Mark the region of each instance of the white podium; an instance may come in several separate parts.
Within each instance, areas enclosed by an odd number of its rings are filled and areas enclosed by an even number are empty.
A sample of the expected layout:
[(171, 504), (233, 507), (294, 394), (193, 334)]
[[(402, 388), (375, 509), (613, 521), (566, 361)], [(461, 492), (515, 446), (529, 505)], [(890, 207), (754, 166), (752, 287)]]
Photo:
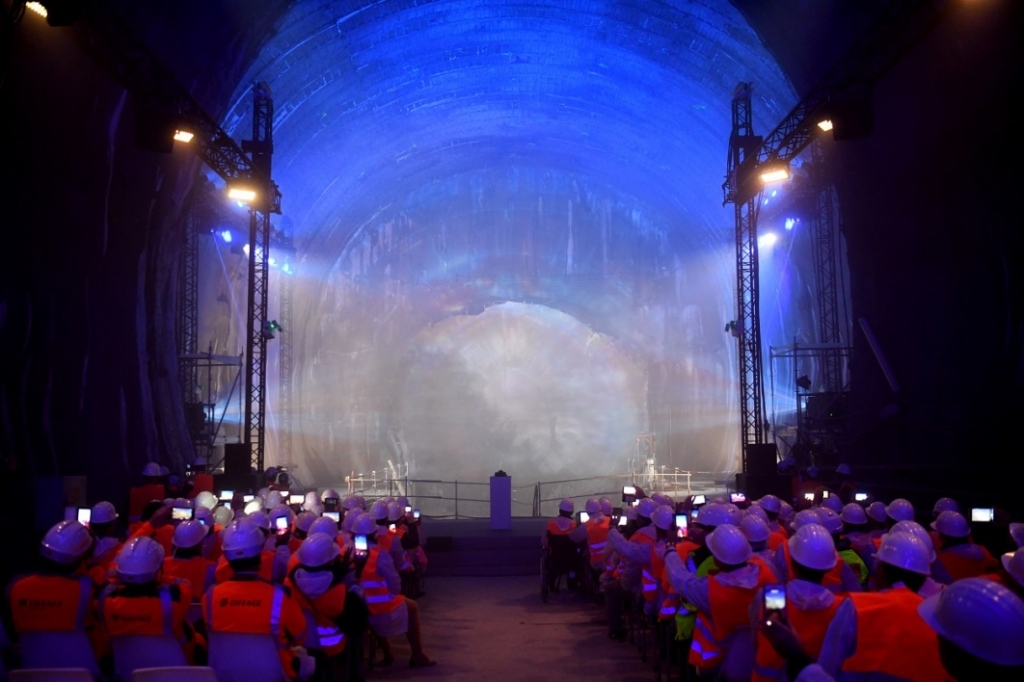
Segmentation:
[(511, 530), (512, 495), (511, 476), (491, 476), (490, 481), (490, 530)]

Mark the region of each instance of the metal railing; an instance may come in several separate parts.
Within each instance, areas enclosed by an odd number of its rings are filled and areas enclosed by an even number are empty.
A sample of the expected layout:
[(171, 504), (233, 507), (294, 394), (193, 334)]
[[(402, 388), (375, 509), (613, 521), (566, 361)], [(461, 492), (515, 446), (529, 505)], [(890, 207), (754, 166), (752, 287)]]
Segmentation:
[[(555, 516), (559, 501), (565, 498), (573, 499), (579, 510), (586, 499), (607, 496), (617, 505), (621, 499), (622, 485), (641, 484), (648, 494), (659, 491), (678, 499), (694, 494), (732, 491), (735, 472), (706, 472), (675, 471), (646, 475), (642, 481), (634, 474), (617, 474), (550, 481), (540, 481), (512, 487), (512, 516), (517, 517)], [(372, 472), (369, 476), (353, 475), (346, 481), (349, 493), (370, 497), (405, 496), (425, 516), (436, 518), (481, 519), (490, 517), (490, 483), (475, 481), (378, 477)]]

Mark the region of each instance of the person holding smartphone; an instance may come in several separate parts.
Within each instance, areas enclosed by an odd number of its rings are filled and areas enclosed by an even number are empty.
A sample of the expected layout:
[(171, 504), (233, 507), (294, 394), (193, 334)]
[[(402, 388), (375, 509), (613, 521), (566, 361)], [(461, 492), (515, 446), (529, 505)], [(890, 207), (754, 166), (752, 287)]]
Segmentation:
[(594, 498), (586, 500), (585, 509), (589, 517), (587, 521), (570, 531), (569, 538), (574, 542), (581, 545), (586, 542), (588, 552), (590, 569), (592, 574), (592, 585), (597, 585), (600, 574), (606, 569), (604, 553), (611, 524), (610, 518), (603, 513), (600, 501)]
[(401, 594), (401, 579), (388, 552), (382, 550), (377, 544), (377, 521), (371, 514), (363, 513), (356, 518), (352, 527), (354, 540), (365, 541), (367, 548), (365, 557), (356, 555), (357, 574), (369, 612), (369, 628), (380, 640), (382, 652), (386, 662), (391, 660), (391, 650), (387, 638), (405, 633), (412, 650), (409, 666), (413, 668), (428, 667), (437, 664), (424, 652), (418, 604)]
[(943, 511), (931, 525), (939, 535), (938, 559), (953, 581), (971, 577), (976, 577), (998, 570), (999, 563), (984, 546), (971, 541), (971, 529), (965, 517), (956, 511)]

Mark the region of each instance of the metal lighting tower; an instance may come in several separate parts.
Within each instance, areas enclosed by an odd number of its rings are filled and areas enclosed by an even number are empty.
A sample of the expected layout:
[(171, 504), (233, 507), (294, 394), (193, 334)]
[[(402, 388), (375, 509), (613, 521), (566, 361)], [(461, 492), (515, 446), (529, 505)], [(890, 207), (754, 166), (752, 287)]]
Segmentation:
[(760, 203), (761, 187), (756, 176), (756, 150), (762, 145), (762, 138), (754, 134), (751, 111), (751, 83), (740, 83), (734, 91), (732, 101), (732, 132), (730, 138), (726, 181), (723, 186), (725, 203), (734, 203), (737, 279), (737, 319), (729, 325), (739, 344), (739, 367), (741, 423), (742, 469), (747, 472), (747, 445), (764, 443), (764, 401), (761, 340), (759, 316), (759, 287), (757, 229), (757, 214)]
[(193, 207), (186, 213), (183, 234), (182, 251), (179, 264), (178, 319), (178, 341), (179, 373), (183, 402), (186, 406), (186, 415), (188, 419), (188, 407), (200, 402), (197, 392), (197, 361), (185, 358), (196, 355), (198, 348), (198, 266), (199, 259), (198, 218)]
[(243, 140), (242, 149), (250, 154), (253, 168), (260, 182), (256, 189), (258, 198), (250, 207), (247, 337), (244, 442), (250, 446), (252, 466), (258, 471), (264, 470), (267, 342), (276, 335), (267, 316), (269, 292), (269, 260), (271, 229), (271, 212), (280, 212), (280, 193), (271, 179), (273, 100), (268, 86), (261, 82), (254, 85), (254, 103), (252, 140)]
[(849, 336), (849, 330), (839, 308), (836, 244), (838, 237), (836, 226), (837, 213), (835, 191), (825, 169), (824, 151), (819, 141), (812, 145), (812, 189), (815, 201), (811, 232), (817, 302), (819, 311), (819, 344), (835, 344), (835, 348), (825, 349), (822, 356), (822, 384), (826, 392), (836, 393), (844, 389), (842, 352), (839, 347)]

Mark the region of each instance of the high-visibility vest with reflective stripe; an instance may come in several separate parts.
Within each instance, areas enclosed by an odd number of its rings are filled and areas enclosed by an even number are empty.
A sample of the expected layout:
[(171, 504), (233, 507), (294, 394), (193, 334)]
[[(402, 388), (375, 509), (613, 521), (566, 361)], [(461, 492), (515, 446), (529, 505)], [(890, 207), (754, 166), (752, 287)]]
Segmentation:
[(377, 570), (378, 558), (382, 549), (374, 545), (369, 551), (366, 563), (360, 575), (360, 583), (362, 587), (367, 607), (371, 615), (379, 615), (391, 612), (400, 606), (404, 599), (401, 595), (392, 595), (386, 581)]
[[(673, 588), (669, 579), (668, 571), (663, 569), (661, 581), (661, 587), (664, 597), (658, 616), (659, 620), (666, 621), (676, 616), (682, 603), (680, 595)], [(675, 546), (675, 550), (681, 561), (685, 564), (689, 557), (690, 552), (699, 548), (699, 545), (688, 540), (679, 541)]]
[(588, 548), (591, 566), (596, 567), (600, 567), (604, 560), (603, 553), (607, 543), (607, 537), (610, 530), (610, 518), (606, 516), (599, 522), (591, 519), (586, 522)]
[[(836, 551), (837, 559), (835, 566), (825, 574), (821, 584), (835, 594), (845, 594), (846, 592), (842, 582), (842, 568), (846, 561)], [(786, 579), (793, 579), (795, 575), (792, 559), (788, 542), (782, 545), (787, 572)]]
[(697, 668), (699, 672), (708, 672), (717, 667), (722, 659), (726, 640), (738, 629), (749, 625), (749, 608), (758, 589), (777, 580), (775, 576), (766, 565), (759, 565), (757, 582), (752, 588), (746, 588), (724, 584), (718, 579), (718, 575), (709, 575), (707, 583), (709, 599), (710, 613), (702, 611), (698, 612), (688, 661)]
[[(377, 545), (390, 554), (393, 543), (397, 541), (400, 542), (401, 537), (397, 530), (393, 531), (387, 530), (386, 532), (377, 536)], [(409, 560), (408, 554), (403, 548), (402, 553), (402, 561), (401, 565), (395, 567), (400, 571), (411, 570), (412, 566)]]
[[(261, 550), (261, 559), (257, 577), (268, 582), (272, 582), (272, 577), (273, 565), (276, 558), (276, 552), (267, 549)], [(215, 570), (214, 576), (217, 583), (222, 583), (232, 579), (234, 576), (234, 572), (229, 563), (226, 557), (222, 555), (218, 561)], [(293, 566), (289, 565), (289, 572)]]
[(549, 519), (546, 526), (547, 532), (552, 535), (568, 535), (577, 525), (575, 521), (570, 520), (570, 523), (566, 530), (562, 530), (557, 524), (555, 519)]
[(343, 652), (346, 645), (345, 635), (336, 622), (344, 610), (347, 591), (346, 586), (342, 583), (334, 585), (314, 600), (310, 600), (302, 591), (296, 588), (290, 577), (285, 583), (291, 588), (300, 607), (307, 616), (307, 648), (320, 648), (329, 656), (334, 656)]
[[(819, 656), (827, 629), (844, 597), (836, 597), (828, 608), (817, 610), (804, 610), (791, 603), (787, 606), (786, 615), (808, 655), (815, 661)], [(768, 680), (785, 679), (786, 663), (762, 633), (757, 632), (756, 659), (751, 682), (767, 682)]]
[[(179, 591), (178, 598), (173, 597), (171, 584), (158, 585), (154, 594), (129, 596), (117, 585), (109, 585), (98, 598), (97, 611), (109, 635), (113, 637), (125, 635), (172, 636), (184, 647), (188, 644), (189, 638), (184, 627), (191, 599), (188, 588), (180, 583), (176, 586)], [(186, 650), (186, 654), (190, 655), (191, 651)]]
[(858, 579), (862, 584), (866, 582), (868, 577), (868, 570), (865, 563), (857, 553), (852, 549), (846, 549), (838, 552), (841, 558), (854, 572)]
[(168, 557), (164, 561), (164, 576), (178, 578), (185, 580), (190, 584), (193, 601), (200, 601), (208, 588), (214, 581), (214, 570), (215, 566), (213, 562), (200, 556), (185, 558)]
[(853, 593), (849, 594), (856, 611), (856, 652), (842, 664), (843, 676), (855, 679), (858, 674), (880, 674), (914, 682), (939, 682), (952, 679), (941, 664), (937, 633), (919, 616), (917, 608), (924, 599), (904, 586), (877, 593)]
[(83, 630), (93, 622), (92, 598), (94, 586), (88, 576), (70, 577), (54, 575), (30, 575), (13, 580), (8, 591), (10, 608), (15, 632), (62, 631)]
[(954, 581), (970, 577), (977, 577), (985, 573), (997, 570), (1000, 562), (993, 557), (985, 548), (979, 545), (974, 545), (980, 549), (981, 554), (977, 557), (964, 556), (950, 549), (941, 550), (937, 552), (938, 559)]
[(642, 566), (642, 585), (643, 595), (646, 602), (652, 602), (656, 600), (658, 593), (660, 581), (664, 570), (664, 561), (655, 551), (655, 540), (643, 533), (638, 532), (633, 535), (631, 541), (635, 540), (638, 544), (645, 544), (649, 547), (650, 557), (650, 563)]

